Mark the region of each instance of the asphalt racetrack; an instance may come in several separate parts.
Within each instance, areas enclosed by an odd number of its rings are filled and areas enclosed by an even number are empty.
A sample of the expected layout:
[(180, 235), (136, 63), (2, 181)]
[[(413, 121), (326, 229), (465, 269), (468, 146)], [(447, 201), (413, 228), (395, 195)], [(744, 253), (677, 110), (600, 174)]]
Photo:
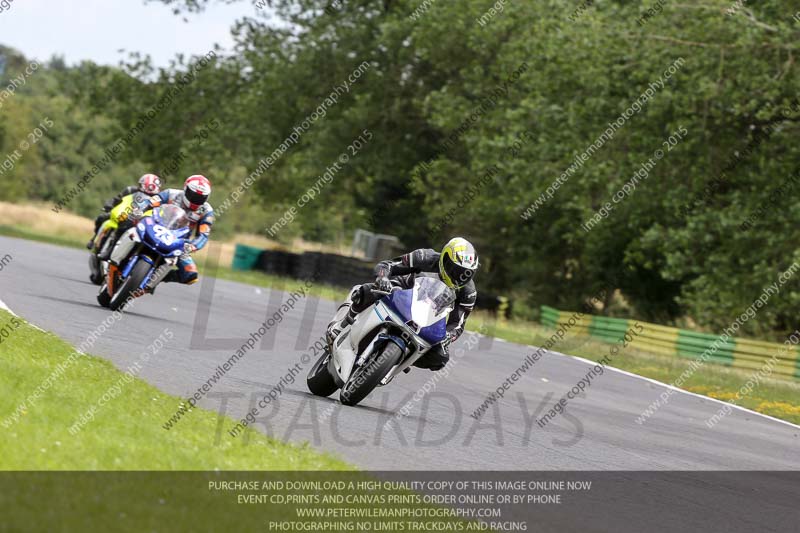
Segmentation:
[[(309, 348), (320, 337), (335, 308), (334, 303), (301, 296), (279, 324), (270, 329), (203, 397), (198, 405), (240, 419), (272, 390), (274, 398), (258, 415), (253, 428), (283, 440), (308, 443), (369, 470), (800, 470), (800, 427), (736, 408), (710, 430), (704, 422), (721, 408), (720, 402), (680, 392), (642, 426), (635, 419), (666, 389), (663, 385), (609, 369), (595, 379), (584, 395), (569, 402), (565, 415), (558, 416), (542, 428), (535, 422), (593, 367), (587, 361), (548, 352), (478, 421), (469, 416), (521, 363), (532, 348), (485, 338), (452, 362), (450, 374), (428, 385), (428, 393), (416, 395), (435, 374), (418, 368), (373, 393), (357, 407), (345, 407), (330, 399), (314, 397), (305, 388)], [(107, 358), (122, 370), (135, 361), (151, 338), (169, 327), (176, 337), (142, 370), (139, 376), (165, 392), (187, 398), (204, 385), (245, 341), (303, 285), (302, 281), (289, 282), (284, 292), (215, 279), (201, 272), (201, 282), (193, 286), (161, 285), (154, 296), (139, 298), (132, 309), (99, 336), (89, 352)], [(97, 288), (88, 282), (87, 252), (0, 236), (0, 249), (14, 256), (0, 274), (0, 299), (18, 315), (78, 346), (111, 314), (96, 303)], [(247, 446), (244, 436), (231, 437), (227, 422), (208, 436), (208, 446), (234, 437)], [(293, 384), (287, 377), (293, 367), (301, 370)], [(454, 352), (468, 344), (463, 337), (453, 348)], [(396, 416), (408, 401), (408, 416)], [(161, 427), (167, 420), (152, 420)]]

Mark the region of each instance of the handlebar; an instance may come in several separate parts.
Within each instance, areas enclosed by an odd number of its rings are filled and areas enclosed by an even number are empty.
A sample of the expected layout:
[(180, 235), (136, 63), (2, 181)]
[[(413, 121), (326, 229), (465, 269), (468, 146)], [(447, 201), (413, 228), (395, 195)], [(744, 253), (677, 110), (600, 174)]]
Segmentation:
[(382, 296), (386, 296), (391, 294), (397, 290), (400, 290), (400, 287), (393, 286), (391, 290), (387, 292), (388, 291), (383, 291), (376, 289), (375, 288), (371, 289), (372, 294), (380, 295)]

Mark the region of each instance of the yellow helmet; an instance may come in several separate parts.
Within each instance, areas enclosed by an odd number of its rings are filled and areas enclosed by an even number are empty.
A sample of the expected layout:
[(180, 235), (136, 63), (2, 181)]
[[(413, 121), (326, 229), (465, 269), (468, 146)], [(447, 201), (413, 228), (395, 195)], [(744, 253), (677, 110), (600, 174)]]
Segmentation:
[(440, 255), (439, 266), (439, 274), (443, 282), (451, 288), (456, 289), (464, 286), (472, 279), (479, 265), (478, 256), (472, 244), (464, 238), (456, 237), (447, 242)]

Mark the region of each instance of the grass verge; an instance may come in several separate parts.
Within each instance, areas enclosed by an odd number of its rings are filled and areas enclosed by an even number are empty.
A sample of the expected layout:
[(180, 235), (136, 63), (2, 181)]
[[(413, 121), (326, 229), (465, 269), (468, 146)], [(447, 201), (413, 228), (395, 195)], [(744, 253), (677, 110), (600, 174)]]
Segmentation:
[(81, 243), (77, 237), (69, 234), (55, 235), (50, 235), (27, 228), (16, 226), (0, 225), (0, 235), (18, 238), (76, 248), (84, 248), (88, 237)]
[[(353, 468), (330, 456), (321, 454), (307, 446), (295, 446), (271, 439), (251, 429), (247, 438), (214, 440), (223, 427), (229, 427), (235, 423), (232, 419), (220, 420), (216, 413), (198, 408), (171, 430), (165, 431), (160, 424), (173, 414), (181, 399), (164, 393), (140, 379), (120, 381), (125, 375), (105, 359), (88, 355), (75, 358), (70, 365), (67, 358), (75, 352), (74, 348), (56, 336), (38, 329), (0, 309), (0, 391), (0, 429), (3, 433), (0, 455), (0, 470), (332, 470), (348, 470)], [(96, 409), (95, 418), (72, 435), (69, 430), (78, 417), (93, 406), (116, 386), (120, 393)], [(41, 385), (43, 389), (34, 402), (28, 399)], [(16, 410), (22, 402), (26, 402), (24, 409)], [(64, 369), (63, 373), (56, 370), (60, 363)]]

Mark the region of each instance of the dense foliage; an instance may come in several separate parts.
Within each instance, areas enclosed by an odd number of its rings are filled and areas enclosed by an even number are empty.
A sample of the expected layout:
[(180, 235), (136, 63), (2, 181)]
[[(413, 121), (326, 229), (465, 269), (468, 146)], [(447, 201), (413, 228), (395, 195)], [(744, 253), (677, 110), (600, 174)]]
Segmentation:
[[(270, 23), (263, 8), (236, 25), (237, 50), (207, 60), (178, 58), (172, 68), (153, 71), (146, 59), (136, 57), (118, 69), (85, 64), (69, 69), (56, 60), (39, 70), (0, 109), (0, 142), (6, 154), (46, 115), (55, 125), (0, 181), (6, 194), (57, 202), (146, 111), (178, 86), (182, 89), (67, 208), (88, 214), (109, 194), (145, 170), (161, 170), (172, 185), (189, 173), (202, 171), (214, 179), (214, 204), (236, 197), (220, 218), (218, 231), (266, 232), (311, 187), (319, 192), (278, 235), (282, 239), (344, 240), (359, 226), (400, 236), (408, 247), (437, 246), (450, 235), (461, 234), (476, 242), (486, 267), (479, 285), (514, 295), (518, 312), (545, 303), (575, 310), (590, 296), (605, 295), (605, 312), (719, 330), (739, 315), (800, 256), (798, 181), (798, 68), (795, 62), (800, 25), (794, 17), (800, 3), (772, 0), (757, 3), (708, 0), (700, 4), (663, 2), (643, 6), (625, 2), (382, 0), (274, 0), (270, 6), (283, 22)], [(774, 338), (797, 327), (800, 279), (791, 278), (743, 330), (749, 335)], [(23, 57), (8, 50), (3, 85), (27, 63)], [(203, 9), (205, 0), (164, 0), (177, 9)], [(352, 157), (328, 180), (320, 179), (345, 153)], [(285, 142), (304, 120), (308, 126), (290, 144)], [(249, 174), (256, 180), (250, 189), (239, 186)]]

